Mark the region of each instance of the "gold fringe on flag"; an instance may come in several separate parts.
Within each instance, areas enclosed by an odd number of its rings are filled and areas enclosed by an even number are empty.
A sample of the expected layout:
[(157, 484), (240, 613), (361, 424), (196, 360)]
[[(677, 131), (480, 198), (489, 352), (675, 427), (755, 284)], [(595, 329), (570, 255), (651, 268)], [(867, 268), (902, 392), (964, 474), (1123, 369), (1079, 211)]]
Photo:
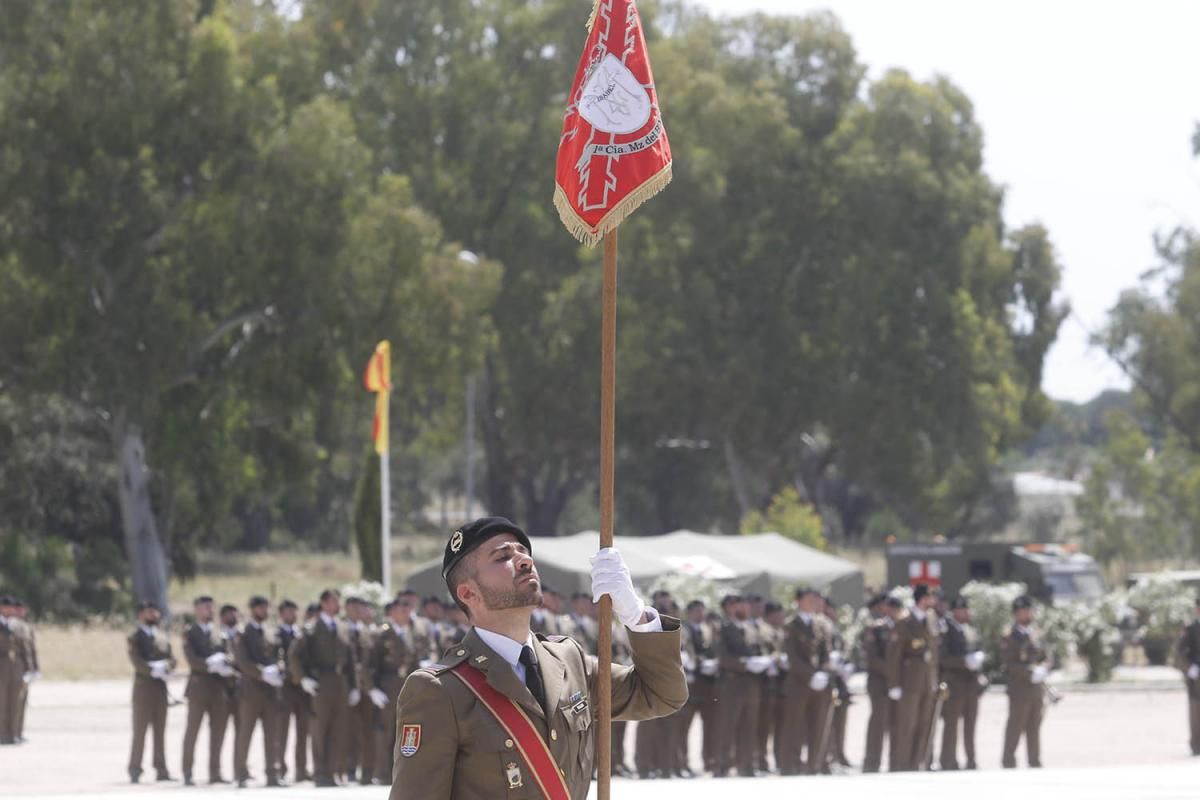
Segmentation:
[(593, 7), (586, 24), (586, 29), (590, 35), (594, 23), (598, 14), (599, 7), (601, 0), (594, 0)]
[(577, 214), (562, 189), (556, 185), (554, 197), (554, 204), (564, 225), (573, 236), (586, 246), (593, 247), (604, 239), (605, 235), (615, 229), (640, 206), (665, 188), (672, 180), (672, 163), (669, 162), (657, 173), (645, 182), (636, 190), (611, 209), (600, 221), (594, 229)]

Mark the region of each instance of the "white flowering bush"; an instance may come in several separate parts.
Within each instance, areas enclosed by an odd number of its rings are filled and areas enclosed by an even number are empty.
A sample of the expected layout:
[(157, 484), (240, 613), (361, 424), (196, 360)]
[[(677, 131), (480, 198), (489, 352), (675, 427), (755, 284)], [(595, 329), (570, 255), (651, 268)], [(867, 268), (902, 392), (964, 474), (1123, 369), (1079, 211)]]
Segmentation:
[(723, 596), (737, 589), (697, 575), (690, 575), (679, 572), (673, 572), (661, 576), (654, 582), (651, 591), (664, 590), (669, 592), (681, 608), (685, 608), (687, 603), (697, 599), (704, 602), (708, 610), (720, 610), (720, 602)]
[(358, 582), (343, 585), (340, 590), (343, 599), (349, 597), (359, 597), (377, 608), (383, 607), (391, 598), (387, 597), (381, 583), (363, 580)]
[(968, 600), (972, 615), (972, 623), (979, 634), (986, 657), (984, 670), (995, 678), (1000, 676), (1003, 666), (1000, 648), (1001, 638), (1012, 617), (1011, 607), (1014, 600), (1026, 591), (1023, 583), (990, 584), (972, 581), (961, 589), (961, 595)]
[(1137, 615), (1143, 647), (1150, 663), (1159, 665), (1167, 663), (1171, 647), (1181, 631), (1192, 619), (1194, 599), (1184, 584), (1168, 577), (1152, 576), (1139, 581), (1125, 593), (1124, 601)]

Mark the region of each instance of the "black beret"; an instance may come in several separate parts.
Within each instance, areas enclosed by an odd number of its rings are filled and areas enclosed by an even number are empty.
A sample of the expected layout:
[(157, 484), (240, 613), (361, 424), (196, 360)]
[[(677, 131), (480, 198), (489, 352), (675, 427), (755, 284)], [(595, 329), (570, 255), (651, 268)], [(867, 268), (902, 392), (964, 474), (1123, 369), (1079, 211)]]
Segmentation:
[(17, 608), (26, 608), (26, 604), (22, 598), (18, 596), (14, 596), (11, 601), (11, 605)]
[(1019, 610), (1032, 608), (1034, 604), (1032, 599), (1027, 595), (1020, 595), (1012, 602), (1012, 609), (1014, 612)]
[(532, 549), (529, 538), (519, 526), (504, 517), (485, 517), (465, 525), (450, 536), (444, 551), (442, 577), (446, 578), (452, 568), (470, 552), (488, 540), (498, 535), (510, 533), (516, 536), (518, 540), (532, 554)]
[(248, 603), (248, 607), (255, 608), (269, 605), (269, 600), (265, 597), (260, 595), (256, 595), (251, 597)]
[(958, 596), (950, 604), (951, 610), (964, 609), (969, 609), (969, 604), (967, 598), (962, 596)]
[(0, 594), (0, 606), (11, 606), (15, 605), (15, 600), (11, 595)]
[(885, 601), (887, 606), (893, 608), (902, 608), (903, 604), (900, 599), (894, 596), (888, 596)]
[(281, 611), (288, 609), (298, 609), (298, 605), (293, 601), (289, 599), (284, 599), (278, 607), (278, 610)]
[[(141, 611), (149, 609), (159, 610), (157, 604), (152, 601), (144, 600), (137, 604), (136, 611), (140, 613)], [(6, 598), (6, 602), (11, 605), (11, 598)]]
[(925, 597), (930, 595), (930, 587), (926, 584), (923, 583), (916, 586), (913, 591), (912, 598), (914, 602), (918, 602)]
[(721, 601), (721, 606), (724, 607), (730, 604), (735, 603), (742, 602), (744, 598), (740, 594), (732, 593), (724, 596)]
[(784, 610), (779, 603), (772, 601), (765, 603), (764, 610), (764, 614), (769, 614)]
[(202, 595), (195, 598), (193, 602), (193, 606), (198, 606), (206, 603), (210, 604), (214, 602), (213, 598), (208, 595)]
[(888, 596), (883, 593), (879, 593), (872, 596), (866, 604), (869, 609), (884, 603), (888, 600)]

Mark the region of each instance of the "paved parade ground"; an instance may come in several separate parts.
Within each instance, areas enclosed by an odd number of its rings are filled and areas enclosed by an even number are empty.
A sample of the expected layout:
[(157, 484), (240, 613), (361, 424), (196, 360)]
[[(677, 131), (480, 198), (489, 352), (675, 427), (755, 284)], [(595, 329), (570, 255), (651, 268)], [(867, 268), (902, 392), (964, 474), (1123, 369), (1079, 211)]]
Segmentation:
[[(1044, 770), (998, 770), (1006, 699), (1001, 692), (990, 692), (982, 699), (978, 737), (980, 772), (891, 775), (844, 775), (813, 778), (704, 779), (659, 781), (615, 780), (613, 796), (622, 800), (677, 797), (699, 800), (734, 797), (791, 798), (804, 794), (848, 800), (884, 796), (994, 798), (1093, 798), (1100, 800), (1200, 798), (1200, 761), (1187, 755), (1186, 700), (1182, 690), (1160, 683), (1152, 687), (1065, 688), (1065, 700), (1049, 713), (1043, 733)], [(177, 784), (130, 786), (125, 776), (129, 739), (129, 681), (83, 681), (67, 683), (44, 682), (35, 686), (27, 726), (28, 744), (0, 749), (0, 796), (7, 800), (26, 797), (81, 796), (127, 797), (151, 800), (198, 795), (206, 800), (223, 800), (267, 791), (183, 787)], [(309, 783), (272, 793), (295, 800), (312, 797), (385, 798), (388, 792), (382, 786), (316, 790)], [(864, 697), (856, 697), (850, 713), (847, 744), (850, 761), (860, 761), (868, 706)], [(185, 708), (177, 705), (169, 711), (167, 741), (169, 768), (178, 777)], [(261, 779), (261, 745), (257, 737), (251, 751), (250, 771)], [(232, 735), (226, 736), (225, 774), (231, 775)], [(206, 764), (205, 733), (197, 744), (197, 764)], [(182, 695), (183, 681), (175, 681), (171, 693)], [(630, 726), (628, 751), (631, 755), (635, 726)]]

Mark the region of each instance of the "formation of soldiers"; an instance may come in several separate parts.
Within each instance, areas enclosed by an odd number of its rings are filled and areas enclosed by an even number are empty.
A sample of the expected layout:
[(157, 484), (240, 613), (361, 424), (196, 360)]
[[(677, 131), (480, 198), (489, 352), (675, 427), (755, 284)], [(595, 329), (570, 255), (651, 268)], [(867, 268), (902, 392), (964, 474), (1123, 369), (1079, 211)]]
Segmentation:
[[(852, 700), (846, 681), (857, 671), (866, 671), (870, 709), (863, 773), (883, 770), (886, 742), (888, 771), (976, 769), (975, 733), (979, 695), (987, 688), (982, 647), (965, 598), (947, 604), (938, 591), (918, 585), (909, 610), (896, 598), (880, 593), (869, 601), (871, 620), (855, 642), (846, 642), (839, 629), (835, 604), (812, 589), (797, 590), (791, 612), (756, 595), (723, 597), (720, 610), (709, 610), (701, 600), (688, 603), (682, 615), (682, 658), (689, 681), (690, 700), (676, 715), (638, 724), (633, 769), (642, 778), (694, 777), (693, 763), (716, 777), (843, 773), (850, 766), (845, 749), (846, 720)], [(1025, 738), (1028, 766), (1041, 767), (1039, 733), (1047, 695), (1048, 656), (1032, 627), (1033, 601), (1022, 596), (1013, 605), (1013, 622), (1001, 641), (1010, 707), (1002, 759), (1003, 767), (1014, 767), (1020, 739)], [(668, 593), (657, 592), (652, 601), (661, 614), (679, 616), (680, 609)], [(689, 754), (688, 732), (697, 715), (701, 720), (700, 754)], [(619, 732), (614, 732), (614, 773), (628, 774)], [(934, 748), (939, 719), (942, 732), (939, 751)]]
[(166, 761), (165, 724), (170, 697), (166, 681), (176, 669), (188, 669), (186, 693), (187, 717), (181, 764), (184, 784), (196, 784), (195, 744), (205, 723), (209, 734), (207, 777), (209, 784), (229, 783), (221, 764), (222, 744), (229, 733), (234, 737), (232, 780), (244, 787), (256, 779), (247, 768), (251, 739), (257, 728), (264, 744), (264, 785), (275, 787), (310, 779), (317, 787), (357, 782), (366, 785), (391, 783), (396, 701), (405, 679), (467, 633), (465, 619), (455, 606), (405, 590), (382, 608), (383, 620), (375, 621), (376, 607), (359, 597), (342, 598), (331, 588), (305, 610), (302, 622), (298, 605), (286, 599), (276, 607), (274, 621), (266, 597), (250, 598), (243, 623), (239, 609), (228, 604), (217, 609), (211, 596), (197, 597), (182, 637), (183, 664), (178, 663), (169, 635), (160, 627), (161, 611), (149, 602), (138, 606), (138, 626), (127, 638), (128, 654), (135, 671), (133, 694), (133, 740), (127, 774), (135, 784), (142, 778), (145, 735), (152, 733), (152, 764), (157, 781), (174, 781)]
[(8, 595), (0, 595), (0, 745), (17, 745), (26, 742), (24, 735), (25, 717), (30, 687), (40, 676), (35, 635), (32, 625), (26, 620), (27, 608), (24, 602), (19, 598)]

